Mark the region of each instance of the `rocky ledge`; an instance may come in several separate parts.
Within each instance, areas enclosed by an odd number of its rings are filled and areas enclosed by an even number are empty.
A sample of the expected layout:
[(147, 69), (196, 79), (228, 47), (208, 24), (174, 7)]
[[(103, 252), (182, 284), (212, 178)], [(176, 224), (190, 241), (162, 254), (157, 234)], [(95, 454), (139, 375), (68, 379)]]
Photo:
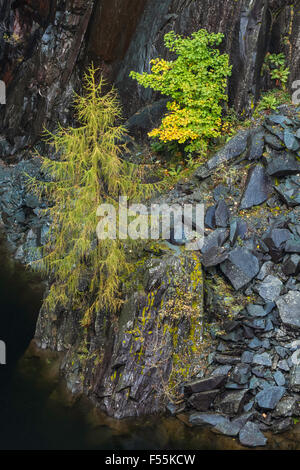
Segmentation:
[[(150, 254), (139, 267), (140, 277), (133, 282), (128, 300), (119, 319), (111, 320), (107, 312), (100, 312), (88, 332), (83, 333), (80, 323), (80, 313), (73, 310), (40, 313), (35, 340), (40, 347), (63, 352), (62, 371), (72, 392), (90, 395), (94, 403), (111, 416), (122, 418), (167, 410), (192, 426), (210, 425), (215, 432), (238, 438), (246, 446), (261, 446), (266, 444), (265, 431), (282, 432), (291, 427), (300, 414), (300, 260), (300, 163), (299, 159), (300, 139), (299, 109), (282, 107), (253, 128), (242, 130), (205, 164), (198, 168), (191, 179), (180, 183), (167, 195), (162, 196), (163, 202), (179, 204), (201, 202), (206, 204), (205, 225), (205, 241), (201, 253), (194, 252), (195, 258), (189, 259), (182, 248), (187, 240), (172, 240), (154, 255)], [(24, 263), (33, 261), (33, 248), (42, 244), (47, 234), (48, 224), (42, 214), (43, 205), (27, 192), (25, 173), (39, 177), (39, 159), (32, 159), (13, 165), (0, 167), (1, 188), (0, 203), (2, 225), (15, 256)], [(204, 285), (198, 260), (200, 255), (204, 272)], [(175, 388), (179, 390), (174, 398)]]
[(278, 112), (267, 116), (262, 124), (254, 129), (241, 131), (206, 164), (197, 170), (193, 182), (181, 186), (181, 201), (205, 200), (207, 206), (205, 218), (206, 232), (205, 242), (202, 251), (202, 260), (206, 276), (205, 288), (206, 292), (205, 307), (208, 318), (219, 319), (219, 329), (208, 327), (213, 340), (217, 342), (216, 350), (209, 355), (207, 368), (190, 382), (183, 385), (181, 405), (168, 407), (175, 416), (187, 411), (190, 426), (210, 425), (215, 432), (238, 438), (242, 444), (250, 447), (263, 446), (268, 442), (263, 432), (270, 431), (277, 433), (283, 432), (291, 427), (300, 415), (300, 210), (300, 127), (299, 110), (282, 107)]

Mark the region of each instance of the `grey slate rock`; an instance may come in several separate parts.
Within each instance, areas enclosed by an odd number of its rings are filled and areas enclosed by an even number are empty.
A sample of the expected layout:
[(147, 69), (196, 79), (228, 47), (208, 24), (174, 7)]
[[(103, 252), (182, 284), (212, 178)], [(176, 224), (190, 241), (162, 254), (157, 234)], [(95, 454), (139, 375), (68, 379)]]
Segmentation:
[(287, 125), (291, 125), (292, 123), (292, 122), (287, 116), (280, 114), (273, 114), (269, 116), (268, 116), (266, 120), (266, 121), (272, 125), (277, 124), (282, 125), (280, 126)]
[(220, 200), (217, 205), (215, 211), (215, 222), (217, 227), (225, 228), (228, 226), (229, 222), (229, 211), (227, 205), (224, 200)]
[(276, 300), (280, 295), (283, 287), (283, 283), (281, 282), (279, 278), (275, 277), (276, 276), (268, 275), (264, 280), (257, 288), (259, 295), (263, 298), (265, 302), (272, 302)]
[(292, 418), (285, 418), (275, 422), (272, 426), (272, 428), (271, 428), (273, 433), (277, 434), (281, 433), (286, 432), (293, 427), (294, 423)]
[(192, 407), (199, 411), (207, 411), (216, 397), (219, 392), (219, 390), (209, 390), (211, 391), (207, 391), (193, 394), (189, 397), (188, 402)]
[(230, 161), (236, 158), (242, 154), (246, 150), (249, 136), (251, 131), (245, 130), (240, 132), (235, 136), (213, 157), (207, 162), (207, 166), (209, 170), (213, 170), (223, 163)]
[(285, 129), (284, 134), (284, 142), (287, 148), (292, 151), (296, 152), (300, 147), (300, 145), (295, 136), (289, 129)]
[(215, 229), (216, 227), (216, 221), (215, 216), (216, 206), (212, 206), (208, 208), (205, 215), (205, 221), (204, 219), (205, 225), (205, 226), (211, 229)]
[(265, 143), (275, 150), (282, 150), (284, 146), (280, 139), (274, 135), (272, 134), (266, 133), (265, 136)]
[(250, 142), (248, 156), (247, 155), (248, 160), (252, 161), (254, 160), (258, 160), (262, 157), (264, 149), (265, 144), (264, 137), (264, 133), (263, 131), (259, 131), (252, 134)]
[(216, 368), (212, 373), (213, 376), (218, 375), (228, 375), (228, 374), (232, 368), (232, 366), (230, 365), (224, 365)]
[(285, 251), (288, 253), (299, 253), (300, 255), (300, 240), (291, 239), (287, 241), (285, 245)]
[(266, 170), (268, 174), (273, 177), (281, 177), (296, 174), (300, 172), (300, 162), (296, 160), (293, 154), (279, 152), (268, 161)]
[(300, 365), (295, 365), (292, 369), (290, 375), (290, 387), (292, 391), (296, 392), (300, 392)]
[(250, 304), (247, 307), (247, 311), (249, 314), (250, 315), (254, 317), (265, 317), (267, 314), (263, 306), (260, 305)]
[(244, 239), (248, 230), (248, 226), (246, 222), (242, 219), (241, 218), (237, 218), (233, 220), (232, 220), (230, 224), (230, 241), (232, 246), (233, 246), (239, 237), (242, 241)]
[(254, 353), (249, 351), (244, 351), (244, 352), (241, 357), (241, 361), (244, 363), (248, 364), (252, 364), (253, 361)]
[(286, 383), (286, 381), (284, 376), (281, 371), (276, 371), (273, 376), (275, 381), (278, 386), (284, 386)]
[(290, 369), (290, 368), (287, 361), (285, 359), (278, 361), (278, 368), (284, 371), (288, 372)]
[(259, 407), (265, 409), (271, 410), (275, 409), (278, 403), (286, 392), (285, 388), (281, 386), (271, 386), (264, 389), (256, 395), (256, 401)]
[(276, 302), (282, 322), (286, 325), (293, 327), (300, 328), (300, 291), (290, 291), (285, 295), (280, 297)]
[(224, 248), (222, 247), (212, 247), (202, 255), (202, 263), (205, 268), (216, 266), (224, 262), (228, 257), (228, 251), (224, 250)]
[(265, 446), (267, 442), (267, 438), (263, 435), (258, 426), (258, 425), (252, 422), (247, 422), (243, 428), (241, 430), (239, 434), (239, 439), (242, 445), (249, 447), (256, 447)]
[(216, 376), (200, 379), (189, 383), (184, 386), (184, 391), (186, 395), (190, 395), (194, 393), (204, 392), (205, 391), (214, 390), (220, 388), (224, 383), (227, 377), (226, 375), (218, 375), (220, 376)]
[(242, 409), (245, 403), (246, 398), (248, 390), (246, 388), (245, 390), (233, 391), (227, 393), (219, 402), (215, 404), (216, 408), (222, 413), (228, 414), (233, 416), (239, 413)]
[(297, 399), (295, 397), (289, 396), (284, 396), (280, 401), (277, 406), (275, 411), (275, 415), (278, 416), (286, 417), (293, 416), (295, 413), (297, 403)]
[(240, 385), (244, 385), (247, 384), (250, 378), (251, 374), (251, 370), (250, 365), (241, 363), (235, 366), (230, 376), (230, 379)]
[(217, 431), (225, 435), (231, 436), (233, 437), (238, 435), (240, 431), (251, 418), (252, 418), (253, 414), (251, 411), (250, 413), (246, 413), (233, 420), (228, 420), (218, 424), (216, 426), (213, 431)]
[(289, 256), (284, 262), (282, 266), (282, 270), (284, 274), (289, 275), (287, 276), (295, 275), (299, 274), (300, 270), (300, 256), (296, 254), (292, 254), (294, 255)]
[(215, 426), (221, 423), (226, 422), (228, 418), (225, 417), (221, 415), (214, 413), (193, 413), (189, 418), (189, 423), (193, 425), (210, 425)]
[(230, 281), (235, 289), (237, 290), (243, 287), (249, 283), (258, 273), (260, 268), (259, 266), (259, 262), (256, 256), (252, 254), (249, 250), (242, 248), (237, 248), (230, 253), (227, 260), (221, 264), (221, 269), (224, 274)]
[(267, 353), (264, 353), (260, 354), (255, 354), (253, 360), (253, 364), (258, 365), (266, 366), (267, 367), (271, 367), (272, 365), (272, 361), (271, 356)]
[(219, 228), (210, 233), (206, 238), (205, 236), (204, 244), (201, 250), (202, 254), (208, 251), (213, 247), (220, 247), (224, 244), (228, 237), (228, 230), (227, 230), (223, 228)]
[(263, 203), (270, 197), (271, 193), (271, 182), (263, 166), (257, 165), (249, 171), (245, 187), (240, 206), (241, 209), (247, 209), (259, 205)]

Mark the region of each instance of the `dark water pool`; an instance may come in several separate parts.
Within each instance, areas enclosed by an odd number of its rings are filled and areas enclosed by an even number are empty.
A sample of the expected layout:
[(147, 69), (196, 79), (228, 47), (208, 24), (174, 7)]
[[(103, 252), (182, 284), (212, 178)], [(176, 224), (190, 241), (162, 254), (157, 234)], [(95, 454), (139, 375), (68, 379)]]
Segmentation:
[[(7, 365), (0, 365), (0, 450), (59, 450), (88, 449), (121, 450), (202, 449), (209, 450), (237, 449), (241, 448), (236, 440), (216, 435), (207, 430), (191, 428), (176, 418), (159, 417), (139, 420), (117, 421), (109, 419), (99, 414), (87, 401), (82, 399), (74, 403), (66, 393), (57, 373), (57, 363), (50, 355), (43, 359), (31, 349), (24, 355), (34, 335), (35, 326), (43, 292), (40, 281), (10, 260), (6, 255), (5, 249), (0, 242), (0, 340), (5, 341), (7, 348)], [(300, 429), (298, 425), (289, 435), (273, 436), (269, 442), (269, 449), (300, 449)]]

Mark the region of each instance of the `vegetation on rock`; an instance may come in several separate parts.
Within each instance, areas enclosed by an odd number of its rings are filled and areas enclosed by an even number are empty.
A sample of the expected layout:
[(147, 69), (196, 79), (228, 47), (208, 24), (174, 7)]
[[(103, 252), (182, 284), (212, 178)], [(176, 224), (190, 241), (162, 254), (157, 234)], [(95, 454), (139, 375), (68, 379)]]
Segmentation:
[(102, 95), (103, 79), (96, 83), (95, 70), (92, 66), (85, 76), (85, 96), (76, 95), (75, 106), (79, 123), (77, 127), (59, 128), (55, 134), (49, 132), (47, 141), (54, 149), (59, 158), (41, 157), (43, 170), (49, 181), (44, 182), (30, 178), (30, 186), (40, 196), (45, 195), (52, 204), (48, 210), (51, 222), (49, 241), (43, 248), (42, 258), (37, 265), (52, 276), (54, 281), (45, 301), (51, 311), (58, 305), (67, 306), (72, 300), (72, 308), (77, 308), (83, 312), (83, 325), (88, 325), (94, 313), (104, 308), (114, 313), (121, 305), (121, 280), (132, 268), (129, 245), (134, 241), (108, 238), (100, 241), (96, 239), (97, 215), (97, 207), (103, 203), (114, 205), (117, 212), (120, 195), (127, 195), (128, 199), (137, 201), (150, 195), (153, 189), (152, 185), (143, 184), (138, 167), (122, 159), (121, 154), (125, 147), (116, 143), (121, 141), (126, 132), (123, 127), (114, 123), (121, 117), (121, 110), (116, 93), (113, 89), (106, 94)]
[(173, 53), (177, 55), (177, 59), (169, 61), (158, 58), (151, 61), (151, 74), (131, 72), (130, 76), (136, 80), (145, 87), (149, 87), (171, 98), (167, 105), (168, 113), (163, 119), (160, 127), (151, 131), (148, 136), (159, 138), (163, 143), (175, 142), (186, 144), (185, 151), (196, 151), (202, 154), (206, 152), (210, 139), (220, 137), (222, 129), (222, 109), (221, 102), (228, 99), (226, 91), (227, 85), (227, 79), (231, 72), (228, 55), (220, 53), (216, 46), (220, 45), (223, 38), (222, 34), (209, 33), (202, 28), (188, 39), (177, 35), (172, 31), (165, 35), (165, 46)]

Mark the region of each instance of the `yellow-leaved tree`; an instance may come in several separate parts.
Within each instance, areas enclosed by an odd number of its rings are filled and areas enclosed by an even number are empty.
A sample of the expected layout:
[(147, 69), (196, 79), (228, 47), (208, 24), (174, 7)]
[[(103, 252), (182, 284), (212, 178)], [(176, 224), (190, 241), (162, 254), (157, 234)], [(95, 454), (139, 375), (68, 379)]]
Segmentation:
[[(103, 203), (112, 205), (118, 210), (119, 196), (125, 195), (130, 200), (139, 201), (148, 197), (154, 189), (153, 185), (143, 184), (138, 167), (121, 158), (125, 146), (118, 144), (126, 133), (125, 127), (115, 124), (121, 117), (121, 109), (115, 89), (103, 94), (103, 79), (96, 81), (96, 71), (92, 65), (84, 78), (84, 96), (75, 95), (75, 105), (78, 123), (77, 127), (60, 128), (54, 133), (47, 132), (47, 141), (52, 147), (55, 153), (55, 159), (40, 156), (46, 181), (30, 180), (28, 186), (40, 196), (46, 197), (49, 204), (48, 212), (51, 222), (48, 242), (42, 249), (42, 257), (38, 263), (38, 267), (50, 275), (53, 281), (45, 301), (46, 307), (52, 310), (58, 305), (68, 307), (72, 301), (72, 307), (82, 311), (82, 325), (89, 326), (95, 312), (105, 309), (115, 313), (122, 305), (121, 280), (132, 268), (130, 257), (130, 240), (110, 239), (98, 240), (96, 234), (98, 206)], [(83, 290), (79, 287), (84, 277), (89, 287)]]
[(227, 79), (231, 74), (231, 68), (228, 54), (221, 54), (217, 47), (221, 44), (224, 35), (220, 33), (214, 34), (202, 29), (187, 37), (178, 36), (172, 31), (165, 35), (165, 46), (178, 57), (169, 61), (159, 58), (151, 60), (151, 73), (138, 73), (133, 71), (129, 74), (143, 86), (160, 92), (170, 98), (167, 107), (168, 111), (163, 119), (160, 127), (153, 130), (149, 133), (150, 137), (159, 138), (163, 143), (177, 142), (185, 145), (185, 151), (195, 151), (204, 155), (207, 149), (210, 139), (220, 137), (222, 129), (222, 101), (227, 101)]

